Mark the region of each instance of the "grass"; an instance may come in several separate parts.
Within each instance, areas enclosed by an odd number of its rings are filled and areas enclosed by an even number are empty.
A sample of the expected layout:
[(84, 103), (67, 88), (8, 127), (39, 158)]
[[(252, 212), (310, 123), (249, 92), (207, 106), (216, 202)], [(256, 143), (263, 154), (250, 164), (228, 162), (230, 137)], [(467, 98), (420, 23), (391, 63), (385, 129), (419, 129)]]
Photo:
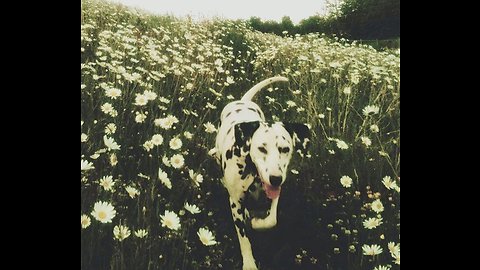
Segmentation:
[[(310, 155), (302, 158), (297, 154), (292, 161), (279, 205), (278, 227), (270, 231), (253, 233), (254, 255), (261, 269), (372, 269), (380, 265), (389, 265), (394, 269), (399, 269), (387, 246), (389, 242), (400, 243), (400, 51), (378, 51), (370, 47), (346, 40), (330, 39), (318, 34), (281, 37), (251, 30), (245, 24), (224, 20), (197, 22), (171, 17), (154, 16), (102, 1), (82, 0), (81, 35), (81, 105), (82, 127), (81, 159), (95, 166), (81, 171), (81, 213), (91, 220), (81, 231), (83, 269), (241, 269), (241, 258), (228, 203), (228, 194), (220, 184), (221, 170), (207, 152), (214, 146), (215, 134), (206, 128), (210, 123), (217, 127), (221, 108), (233, 99), (238, 99), (256, 82), (279, 74), (289, 78), (289, 83), (278, 83), (260, 93), (255, 99), (269, 120), (309, 123), (312, 133)], [(117, 213), (110, 222), (101, 223), (91, 213), (99, 200), (110, 203)], [(178, 214), (181, 227), (176, 230), (161, 226), (165, 209)], [(211, 246), (203, 245), (196, 233), (201, 227), (212, 231), (217, 243)], [(126, 225), (132, 234), (120, 241), (113, 233), (114, 226)], [(377, 244), (384, 250), (380, 255), (363, 255), (362, 246)], [(383, 223), (372, 229), (365, 228), (363, 222), (372, 217), (381, 217)], [(184, 209), (185, 202), (198, 206), (201, 212), (195, 215)], [(372, 211), (371, 204), (378, 199), (385, 209), (378, 213)], [(399, 188), (388, 189), (381, 181), (388, 176)], [(111, 190), (107, 184), (100, 185), (100, 179), (111, 176), (114, 183)], [(342, 175), (352, 178), (351, 187), (344, 187), (340, 181)], [(170, 127), (161, 122), (169, 116), (179, 120)], [(155, 134), (161, 135), (163, 142), (155, 146), (151, 141)], [(119, 147), (105, 145), (104, 136), (113, 139)], [(141, 239), (134, 234), (138, 229), (144, 229), (149, 233)], [(181, 141), (181, 148), (170, 147), (170, 141), (176, 138)], [(179, 154), (182, 158), (175, 167), (170, 164)], [(168, 176), (159, 180), (159, 168)], [(137, 190), (138, 194), (129, 194), (127, 187)], [(200, 174), (198, 186), (194, 180)], [(366, 108), (374, 109), (368, 115)]]

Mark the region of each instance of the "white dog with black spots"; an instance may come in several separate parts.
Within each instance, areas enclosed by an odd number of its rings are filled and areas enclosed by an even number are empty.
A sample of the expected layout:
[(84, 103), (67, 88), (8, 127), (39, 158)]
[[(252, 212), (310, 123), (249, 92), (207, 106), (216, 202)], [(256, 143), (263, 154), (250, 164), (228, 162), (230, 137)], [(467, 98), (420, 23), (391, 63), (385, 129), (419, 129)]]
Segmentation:
[[(309, 128), (305, 124), (274, 122), (276, 123), (266, 122), (264, 115), (257, 104), (251, 101), (255, 94), (267, 85), (280, 81), (285, 82), (289, 80), (284, 77), (278, 76), (264, 80), (253, 87), (238, 101), (234, 101), (226, 105), (221, 114), (221, 121), (216, 140), (214, 155), (222, 168), (223, 174), (222, 183), (228, 191), (231, 209), (243, 260), (243, 270), (257, 269), (250, 241), (247, 235), (246, 226), (256, 230), (273, 228), (277, 223), (277, 208), (282, 186), (286, 178), (289, 163), (295, 149), (305, 150), (310, 136)], [(265, 217), (254, 217), (250, 218), (248, 210), (245, 206), (244, 201), (247, 192), (258, 198), (261, 185), (267, 199), (271, 201), (269, 209)]]

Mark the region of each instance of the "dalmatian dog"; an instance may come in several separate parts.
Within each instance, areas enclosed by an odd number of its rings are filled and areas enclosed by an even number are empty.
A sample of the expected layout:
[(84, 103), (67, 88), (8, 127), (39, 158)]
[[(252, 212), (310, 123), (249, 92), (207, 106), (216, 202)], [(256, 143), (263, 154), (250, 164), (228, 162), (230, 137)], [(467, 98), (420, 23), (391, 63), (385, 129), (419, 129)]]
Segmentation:
[[(243, 260), (243, 270), (257, 269), (252, 252), (251, 243), (247, 235), (246, 229), (262, 230), (274, 227), (277, 223), (277, 208), (282, 186), (286, 178), (289, 163), (295, 149), (306, 149), (310, 134), (308, 126), (302, 124), (277, 122), (271, 123), (266, 121), (263, 113), (257, 104), (251, 101), (255, 94), (266, 86), (275, 82), (288, 82), (286, 77), (277, 76), (262, 81), (251, 88), (240, 100), (231, 102), (225, 106), (221, 114), (221, 120), (216, 139), (216, 145), (212, 152), (223, 171), (222, 183), (228, 192), (231, 210)], [(256, 199), (261, 195), (270, 206), (263, 217), (251, 217), (245, 203), (246, 194)]]

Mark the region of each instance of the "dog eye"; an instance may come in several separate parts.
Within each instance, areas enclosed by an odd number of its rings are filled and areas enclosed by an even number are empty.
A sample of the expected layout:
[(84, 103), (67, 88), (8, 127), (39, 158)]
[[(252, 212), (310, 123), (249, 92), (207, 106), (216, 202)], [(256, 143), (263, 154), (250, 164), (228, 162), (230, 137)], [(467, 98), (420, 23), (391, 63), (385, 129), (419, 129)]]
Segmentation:
[(280, 153), (288, 153), (290, 151), (289, 147), (279, 147), (278, 149)]
[(263, 153), (266, 154), (267, 154), (267, 151), (265, 147), (258, 147), (258, 150)]

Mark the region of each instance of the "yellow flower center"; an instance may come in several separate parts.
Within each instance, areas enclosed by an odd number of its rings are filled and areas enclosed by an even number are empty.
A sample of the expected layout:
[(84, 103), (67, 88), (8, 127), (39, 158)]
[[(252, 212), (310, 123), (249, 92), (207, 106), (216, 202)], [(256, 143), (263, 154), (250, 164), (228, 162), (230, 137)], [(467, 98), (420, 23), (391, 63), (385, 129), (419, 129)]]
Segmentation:
[(171, 220), (165, 220), (165, 225), (170, 228), (170, 226), (171, 228), (173, 224)]
[(99, 219), (104, 220), (102, 219), (106, 219), (107, 215), (104, 211), (100, 211), (98, 214)]

